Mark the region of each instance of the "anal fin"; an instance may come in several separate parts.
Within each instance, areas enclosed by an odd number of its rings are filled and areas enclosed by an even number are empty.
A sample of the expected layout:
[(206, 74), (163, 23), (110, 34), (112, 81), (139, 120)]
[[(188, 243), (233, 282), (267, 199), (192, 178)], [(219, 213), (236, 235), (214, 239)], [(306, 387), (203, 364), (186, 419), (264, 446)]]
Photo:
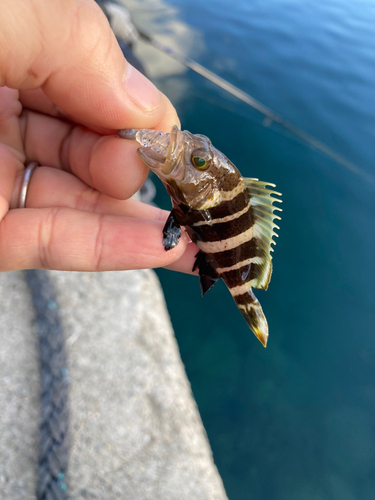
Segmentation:
[(215, 284), (219, 278), (215, 270), (207, 261), (206, 255), (200, 250), (196, 256), (196, 259), (193, 267), (193, 271), (199, 269), (200, 283), (202, 294), (202, 298)]

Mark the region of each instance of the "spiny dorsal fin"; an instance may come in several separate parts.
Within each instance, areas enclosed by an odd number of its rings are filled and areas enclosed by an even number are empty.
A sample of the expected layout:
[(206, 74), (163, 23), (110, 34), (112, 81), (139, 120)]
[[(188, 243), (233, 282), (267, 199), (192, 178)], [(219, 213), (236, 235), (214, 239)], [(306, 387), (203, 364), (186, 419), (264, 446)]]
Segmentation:
[(252, 281), (252, 287), (259, 289), (267, 289), (272, 273), (272, 260), (271, 253), (273, 249), (271, 245), (275, 243), (272, 236), (278, 236), (273, 229), (280, 229), (274, 222), (274, 218), (280, 220), (280, 218), (272, 212), (276, 210), (281, 211), (281, 209), (273, 206), (273, 202), (280, 202), (282, 201), (278, 198), (271, 195), (281, 196), (281, 194), (275, 191), (266, 188), (266, 186), (275, 187), (275, 185), (270, 183), (260, 181), (257, 179), (248, 178), (244, 179), (247, 190), (251, 197), (251, 208), (254, 219), (254, 235), (257, 239), (258, 255), (261, 260), (259, 267), (259, 271), (256, 276)]

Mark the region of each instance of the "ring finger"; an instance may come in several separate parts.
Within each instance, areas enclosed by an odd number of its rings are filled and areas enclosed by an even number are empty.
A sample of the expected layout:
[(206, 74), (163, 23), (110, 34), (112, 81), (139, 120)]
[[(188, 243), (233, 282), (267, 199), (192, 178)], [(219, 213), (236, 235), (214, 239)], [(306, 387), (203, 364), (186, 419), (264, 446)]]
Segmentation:
[(126, 216), (136, 218), (158, 220), (165, 221), (168, 215), (168, 212), (157, 207), (145, 204), (133, 199), (123, 200), (118, 200), (107, 196), (88, 186), (76, 177), (66, 172), (57, 169), (46, 167), (39, 167), (33, 174), (28, 190), (26, 208), (35, 208), (62, 207), (101, 214)]

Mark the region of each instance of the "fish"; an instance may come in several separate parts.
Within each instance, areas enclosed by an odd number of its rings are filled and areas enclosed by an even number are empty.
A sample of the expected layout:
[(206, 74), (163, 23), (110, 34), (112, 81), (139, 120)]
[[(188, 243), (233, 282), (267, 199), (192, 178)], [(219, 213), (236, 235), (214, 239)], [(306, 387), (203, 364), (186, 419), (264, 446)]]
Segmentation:
[(180, 130), (175, 125), (170, 133), (148, 129), (123, 129), (118, 131), (118, 136), (124, 139), (135, 140), (141, 145), (137, 151), (140, 158), (161, 180), (171, 198), (172, 208), (163, 230), (163, 244), (166, 252), (176, 246), (182, 234), (182, 226), (199, 249), (193, 268), (199, 272), (202, 297), (210, 290), (219, 279), (223, 280), (249, 327), (265, 348), (269, 333), (268, 324), (261, 306), (252, 289), (267, 289), (271, 278), (272, 266), (273, 237), (278, 236), (274, 229), (280, 229), (273, 220), (281, 218), (273, 212), (282, 210), (272, 203), (281, 201), (281, 194), (273, 189), (276, 185), (253, 178), (244, 178), (236, 167), (224, 154), (214, 147), (208, 137)]

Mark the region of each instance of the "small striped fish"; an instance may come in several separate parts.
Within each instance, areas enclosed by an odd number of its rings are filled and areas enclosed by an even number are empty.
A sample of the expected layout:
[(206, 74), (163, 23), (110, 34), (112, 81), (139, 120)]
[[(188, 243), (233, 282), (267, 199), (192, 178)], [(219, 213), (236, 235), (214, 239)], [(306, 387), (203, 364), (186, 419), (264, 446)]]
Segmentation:
[(126, 139), (135, 139), (142, 145), (138, 150), (139, 156), (162, 181), (171, 197), (173, 208), (168, 218), (163, 231), (163, 243), (166, 251), (176, 246), (181, 235), (180, 226), (184, 226), (192, 240), (200, 248), (193, 270), (199, 269), (202, 297), (219, 279), (223, 279), (238, 307), (251, 329), (262, 344), (266, 346), (268, 335), (268, 325), (260, 304), (251, 289), (267, 289), (272, 271), (271, 254), (275, 227), (274, 219), (281, 219), (272, 212), (280, 209), (273, 206), (273, 201), (282, 201), (274, 197), (281, 194), (267, 188), (275, 185), (252, 179), (243, 178), (235, 166), (202, 135), (194, 135), (187, 131), (181, 131), (174, 126), (171, 133), (145, 129), (125, 129), (118, 132), (119, 136)]

